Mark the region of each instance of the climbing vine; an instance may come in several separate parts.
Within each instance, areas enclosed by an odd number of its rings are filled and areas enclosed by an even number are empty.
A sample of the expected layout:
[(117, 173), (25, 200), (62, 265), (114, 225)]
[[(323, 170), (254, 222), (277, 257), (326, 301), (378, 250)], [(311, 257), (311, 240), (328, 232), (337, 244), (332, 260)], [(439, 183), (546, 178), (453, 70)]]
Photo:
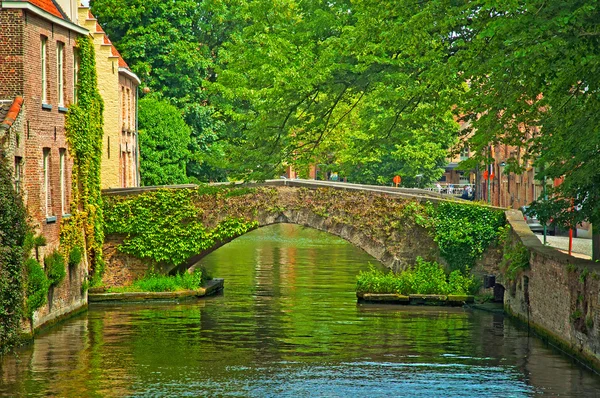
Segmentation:
[(77, 39), (77, 44), (80, 58), (78, 84), (78, 101), (70, 106), (67, 114), (65, 123), (66, 135), (70, 151), (73, 158), (71, 216), (61, 226), (61, 250), (66, 258), (71, 258), (74, 252), (85, 250), (93, 279), (100, 278), (103, 269), (102, 246), (104, 238), (103, 226), (102, 199), (100, 189), (100, 175), (103, 129), (103, 102), (98, 90), (93, 41), (88, 36)]
[(180, 265), (192, 256), (215, 245), (241, 235), (258, 226), (258, 222), (241, 217), (227, 217), (212, 227), (204, 224), (201, 218), (203, 211), (196, 206), (195, 202), (200, 197), (221, 192), (230, 197), (248, 192), (226, 191), (213, 187), (205, 188), (201, 187), (197, 190), (161, 190), (150, 192), (130, 198), (108, 198), (105, 205), (106, 234), (121, 234), (125, 237), (118, 249), (122, 252), (141, 258), (148, 258), (157, 263), (163, 263), (171, 265)]
[(451, 269), (459, 269), (463, 271), (474, 266), (476, 261), (483, 253), (490, 243), (497, 239), (499, 229), (506, 223), (503, 211), (476, 204), (453, 202), (443, 202), (428, 208), (428, 212), (431, 219), (432, 233), (434, 240), (438, 245), (441, 254)]
[(17, 341), (21, 317), (23, 313), (23, 295), (24, 291), (23, 270), (24, 253), (23, 246), (28, 231), (27, 214), (20, 197), (13, 189), (11, 173), (5, 163), (3, 156), (0, 152), (0, 354)]

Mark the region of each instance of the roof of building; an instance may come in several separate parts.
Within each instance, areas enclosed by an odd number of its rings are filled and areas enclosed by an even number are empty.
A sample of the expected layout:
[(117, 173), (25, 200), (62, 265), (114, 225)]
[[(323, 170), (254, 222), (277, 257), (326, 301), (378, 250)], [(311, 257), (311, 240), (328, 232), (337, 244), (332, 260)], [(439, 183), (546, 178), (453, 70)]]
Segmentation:
[(82, 34), (88, 34), (87, 30), (73, 22), (62, 9), (56, 0), (2, 0), (0, 2), (2, 8), (13, 8), (20, 9), (25, 8), (42, 17), (76, 32)]
[(21, 109), (23, 102), (23, 96), (18, 96), (12, 101), (0, 101), (0, 132), (7, 130), (11, 127), (16, 120)]
[[(131, 70), (128, 64), (123, 58), (117, 49), (112, 43), (110, 39), (89, 9), (88, 10), (88, 20), (92, 20), (95, 21), (94, 33), (103, 33), (103, 44), (111, 46), (111, 55), (118, 58), (118, 64), (119, 72), (123, 72), (140, 84), (140, 80)], [(81, 5), (81, 8), (87, 8), (89, 7)]]
[(113, 55), (117, 57), (118, 57), (118, 66), (121, 68), (125, 68), (129, 70), (131, 70), (130, 69), (128, 65), (124, 59), (122, 57), (118, 51), (113, 45), (111, 49)]
[[(35, 6), (44, 11), (48, 12), (54, 16), (64, 20), (69, 21), (68, 17), (66, 15), (63, 11), (60, 6), (56, 1), (52, 0), (18, 0), (18, 2), (23, 3), (29, 3)], [(11, 2), (11, 0), (4, 0), (4, 2)], [(17, 2), (16, 0), (12, 1)]]
[[(130, 68), (119, 52), (116, 48), (112, 43), (98, 22), (97, 21), (95, 29), (97, 33), (104, 33), (104, 39), (103, 37), (104, 44), (111, 45), (111, 53), (113, 56), (118, 58), (118, 68), (124, 68), (131, 72)], [(95, 19), (93, 15), (89, 12), (90, 17)]]

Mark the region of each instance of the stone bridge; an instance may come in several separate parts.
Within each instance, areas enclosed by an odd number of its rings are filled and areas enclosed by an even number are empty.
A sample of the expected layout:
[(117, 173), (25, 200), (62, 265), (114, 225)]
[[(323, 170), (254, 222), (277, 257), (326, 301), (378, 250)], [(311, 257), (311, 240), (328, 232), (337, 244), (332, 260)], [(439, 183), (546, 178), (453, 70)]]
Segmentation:
[[(310, 227), (336, 235), (359, 247), (389, 268), (397, 271), (408, 264), (412, 264), (417, 256), (445, 263), (432, 234), (431, 227), (423, 218), (426, 212), (425, 207), (443, 202), (459, 202), (467, 206), (473, 206), (470, 202), (450, 200), (437, 193), (424, 190), (314, 181), (280, 179), (253, 184), (213, 184), (211, 193), (199, 194), (193, 199), (195, 207), (199, 209), (199, 219), (208, 228), (215, 228), (229, 217), (235, 216), (253, 222), (252, 229), (278, 223), (290, 223)], [(137, 259), (117, 249), (132, 233), (108, 231), (105, 246), (105, 255), (109, 268), (138, 270), (137, 274), (148, 269), (148, 259)], [(151, 195), (165, 188), (196, 192), (199, 188), (193, 184), (167, 187), (151, 187), (107, 190), (103, 192), (106, 202), (119, 202), (141, 195)], [(187, 269), (207, 254), (245, 232), (245, 231), (218, 240), (177, 264), (169, 264), (167, 260), (154, 263), (164, 272), (173, 272)], [(488, 256), (490, 263), (498, 263), (497, 256)]]
[[(445, 263), (430, 227), (421, 217), (428, 202), (438, 206), (449, 201), (436, 193), (421, 190), (299, 180), (274, 180), (260, 184), (228, 185), (217, 185), (213, 193), (194, 195), (193, 205), (199, 210), (197, 216), (207, 228), (215, 227), (233, 213), (253, 223), (248, 229), (238, 231), (201, 250), (192, 253), (178, 266), (166, 264), (165, 272), (186, 269), (203, 256), (251, 229), (276, 223), (292, 223), (310, 227), (342, 237), (373, 256), (391, 269), (397, 270), (414, 261), (416, 256)], [(539, 239), (530, 231), (520, 212), (509, 210), (504, 214), (512, 229), (501, 247), (492, 245), (479, 259), (480, 271), (494, 274), (507, 291), (504, 297), (504, 307), (508, 313), (521, 320), (544, 339), (548, 340), (594, 369), (600, 372), (600, 265), (589, 260), (573, 257), (541, 244)], [(115, 278), (140, 275), (147, 271), (149, 262), (121, 252), (117, 249), (132, 234), (113, 233), (106, 235), (105, 254), (108, 268)], [(104, 190), (105, 202), (117, 202), (133, 198), (137, 195), (164, 192), (163, 187)], [(514, 257), (523, 247), (526, 251), (525, 265), (511, 276), (505, 271), (512, 266), (511, 261), (500, 266), (504, 259)], [(202, 191), (196, 185), (165, 187), (190, 192)], [(152, 222), (161, 222), (155, 216)]]

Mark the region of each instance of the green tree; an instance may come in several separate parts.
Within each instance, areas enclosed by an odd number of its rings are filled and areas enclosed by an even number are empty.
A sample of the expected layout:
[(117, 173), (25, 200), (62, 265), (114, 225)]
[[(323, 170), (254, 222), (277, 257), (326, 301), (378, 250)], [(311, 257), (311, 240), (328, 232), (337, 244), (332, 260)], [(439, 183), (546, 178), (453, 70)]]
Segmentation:
[[(457, 24), (463, 26), (461, 40), (457, 40), (455, 64), (470, 82), (470, 89), (459, 110), (471, 114), (474, 135), (470, 139), (471, 147), (478, 153), (485, 154), (487, 145), (498, 142), (522, 147), (522, 157), (509, 160), (509, 171), (521, 172), (528, 161), (537, 166), (537, 180), (565, 178), (561, 185), (549, 188), (549, 201), (539, 201), (531, 208), (544, 220), (552, 219), (561, 224), (571, 226), (586, 220), (600, 227), (600, 75), (600, 33), (598, 29), (600, 6), (596, 0), (580, 0), (565, 2), (551, 2), (540, 0), (505, 2), (486, 0), (452, 8), (449, 13)], [(594, 259), (600, 259), (600, 234), (594, 233)], [(484, 154), (476, 161), (485, 161)]]
[(188, 182), (186, 174), (186, 166), (189, 156), (190, 128), (185, 122), (180, 110), (166, 101), (152, 97), (145, 97), (139, 101), (140, 151), (140, 164), (142, 180), (142, 185), (148, 186), (155, 185), (179, 184)]
[(225, 125), (218, 119), (219, 113), (212, 104), (205, 90), (206, 81), (215, 80), (214, 68), (222, 41), (227, 39), (230, 31), (238, 25), (237, 1), (221, 0), (184, 0), (173, 2), (166, 2), (159, 0), (132, 0), (127, 2), (112, 0), (91, 0), (92, 11), (132, 69), (152, 91), (161, 95), (183, 111), (186, 122), (191, 128), (191, 138), (189, 146), (192, 155), (188, 160), (187, 169), (188, 175), (203, 181), (226, 179), (226, 173), (221, 138)]
[(449, 76), (442, 68), (446, 51), (440, 44), (440, 27), (435, 25), (436, 18), (443, 17), (443, 7), (426, 7), (410, 2), (343, 1), (337, 2), (301, 1), (289, 0), (282, 2), (248, 2), (243, 11), (249, 23), (226, 43), (221, 51), (219, 78), (213, 86), (230, 104), (222, 110), (239, 128), (230, 137), (232, 158), (240, 174), (260, 178), (272, 177), (282, 164), (291, 164), (300, 167), (334, 155), (339, 158), (371, 158), (384, 155), (379, 149), (386, 145), (397, 145), (397, 153), (407, 160), (421, 156), (414, 153), (417, 142), (430, 143), (434, 132), (449, 138), (432, 142), (441, 143), (444, 151), (452, 142), (459, 129), (449, 113), (453, 102), (452, 91), (462, 89), (462, 84), (448, 84)]

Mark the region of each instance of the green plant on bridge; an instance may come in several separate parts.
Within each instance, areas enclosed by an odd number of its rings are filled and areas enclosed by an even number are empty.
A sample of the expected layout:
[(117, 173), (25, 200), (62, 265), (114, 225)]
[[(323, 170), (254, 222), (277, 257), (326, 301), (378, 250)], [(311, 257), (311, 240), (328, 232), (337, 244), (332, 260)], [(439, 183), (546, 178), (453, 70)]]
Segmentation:
[(468, 294), (474, 285), (473, 277), (456, 270), (447, 275), (442, 265), (435, 262), (430, 262), (424, 261), (421, 257), (417, 257), (416, 262), (413, 266), (406, 269), (397, 274), (390, 272), (384, 272), (371, 266), (368, 271), (361, 272), (357, 278), (356, 291), (362, 293), (395, 293), (408, 295), (409, 294)]
[(430, 216), (432, 220), (433, 236), (439, 247), (441, 255), (445, 259), (452, 270), (458, 269), (463, 271), (474, 266), (476, 261), (493, 241), (497, 239), (499, 228), (505, 224), (505, 218), (502, 211), (477, 204), (454, 202), (442, 202), (435, 206), (429, 207)]
[[(201, 219), (202, 211), (193, 203), (201, 199), (206, 189), (202, 188), (198, 191), (190, 189), (180, 190), (160, 190), (126, 198), (113, 197), (106, 200), (104, 211), (106, 233), (111, 234), (119, 234), (124, 235), (123, 243), (118, 247), (119, 251), (141, 258), (148, 258), (157, 263), (163, 263), (171, 265), (180, 265), (192, 256), (212, 247), (217, 243), (226, 241), (241, 235), (258, 226), (258, 222), (229, 216), (211, 228), (204, 225)], [(227, 196), (227, 191), (218, 190), (222, 192)]]

